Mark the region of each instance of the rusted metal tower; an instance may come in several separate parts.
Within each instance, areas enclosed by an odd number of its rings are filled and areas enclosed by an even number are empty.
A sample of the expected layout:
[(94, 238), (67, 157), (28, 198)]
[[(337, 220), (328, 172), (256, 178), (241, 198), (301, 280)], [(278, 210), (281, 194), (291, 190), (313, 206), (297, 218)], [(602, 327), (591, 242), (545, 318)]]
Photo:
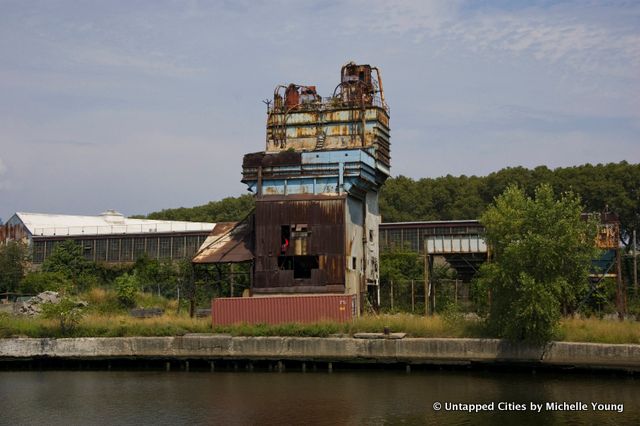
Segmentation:
[(265, 151), (244, 155), (242, 180), (256, 196), (256, 208), (254, 222), (254, 263), (252, 295), (290, 294), (322, 295), (331, 294), (355, 295), (355, 311), (362, 311), (367, 291), (375, 291), (379, 278), (378, 226), (380, 222), (378, 191), (390, 173), (389, 109), (385, 101), (380, 72), (376, 67), (351, 63), (342, 66), (339, 83), (330, 97), (321, 97), (314, 86), (294, 84), (276, 86), (273, 101), (268, 103)]

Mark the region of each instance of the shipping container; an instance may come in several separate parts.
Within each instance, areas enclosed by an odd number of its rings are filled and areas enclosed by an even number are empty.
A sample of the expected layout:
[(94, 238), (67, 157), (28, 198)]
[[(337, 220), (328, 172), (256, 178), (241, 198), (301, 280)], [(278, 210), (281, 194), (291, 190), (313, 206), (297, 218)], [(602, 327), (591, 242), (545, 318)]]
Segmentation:
[(318, 296), (286, 296), (239, 298), (217, 298), (212, 301), (212, 319), (213, 325), (229, 325), (241, 323), (258, 324), (307, 323), (312, 323), (322, 321), (347, 322), (356, 316), (356, 301), (354, 295), (320, 295)]

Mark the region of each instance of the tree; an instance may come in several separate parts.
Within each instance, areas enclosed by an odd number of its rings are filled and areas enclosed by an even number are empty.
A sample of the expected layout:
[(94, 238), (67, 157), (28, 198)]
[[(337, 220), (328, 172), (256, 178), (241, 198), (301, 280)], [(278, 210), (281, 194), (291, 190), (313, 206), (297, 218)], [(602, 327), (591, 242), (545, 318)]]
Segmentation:
[[(423, 270), (423, 258), (417, 253), (408, 249), (404, 249), (397, 247), (387, 252), (382, 254), (380, 258), (380, 277), (381, 293), (384, 299), (389, 295), (389, 302), (392, 308), (401, 310), (410, 311), (412, 307), (412, 291), (411, 282), (413, 281), (415, 286), (413, 289), (419, 290), (422, 286)], [(424, 300), (415, 298), (420, 306)], [(393, 292), (393, 297), (394, 303), (391, 302), (391, 292)]]
[(43, 263), (42, 268), (43, 272), (59, 272), (76, 284), (80, 281), (83, 276), (89, 273), (93, 270), (93, 263), (85, 258), (83, 254), (82, 246), (73, 240), (67, 240), (55, 245), (50, 256), (47, 257)]
[(514, 340), (547, 341), (551, 339), (561, 315), (573, 312), (581, 295), (586, 293), (591, 260), (595, 255), (595, 224), (581, 219), (582, 206), (579, 197), (571, 193), (566, 193), (556, 200), (551, 186), (544, 184), (538, 187), (533, 198), (527, 197), (524, 190), (516, 186), (509, 186), (482, 215), (481, 220), (486, 229), (486, 240), (493, 252), (493, 261), (481, 267), (478, 284), (491, 292), (491, 304), (489, 312), (489, 326), (496, 335)]
[(47, 272), (39, 271), (37, 272), (33, 272), (24, 277), (19, 286), (20, 292), (27, 294), (37, 294), (46, 291), (55, 291), (64, 293), (71, 289), (72, 283), (65, 275), (60, 272)]
[(134, 271), (137, 278), (140, 289), (145, 292), (157, 292), (158, 296), (172, 297), (176, 295), (177, 282), (180, 275), (179, 267), (172, 261), (168, 259), (159, 260), (151, 259), (145, 255), (136, 260), (134, 267)]
[(28, 254), (28, 250), (27, 245), (21, 242), (11, 241), (5, 244), (0, 244), (0, 292), (14, 292), (18, 290), (20, 282), (24, 276), (27, 268)]
[[(516, 183), (529, 195), (533, 195), (535, 188), (544, 183), (553, 186), (556, 197), (567, 191), (571, 191), (581, 197), (587, 212), (601, 212), (607, 208), (620, 216), (623, 243), (629, 245), (629, 237), (634, 229), (640, 230), (640, 164), (633, 164), (623, 161), (619, 163), (600, 164), (550, 169), (545, 166), (539, 166), (534, 169), (527, 169), (523, 167), (508, 167), (484, 176), (448, 176), (415, 180), (401, 175), (387, 180), (380, 192), (380, 211), (385, 222), (431, 220), (475, 219), (510, 185)], [(241, 220), (254, 206), (254, 198), (247, 194), (237, 197), (231, 197), (190, 208), (168, 209), (148, 214), (146, 218), (157, 219), (216, 222)]]
[(212, 201), (207, 204), (190, 208), (186, 208), (182, 207), (173, 209), (166, 209), (159, 212), (150, 213), (147, 217), (149, 219), (174, 220), (209, 222), (234, 221), (238, 221), (245, 217), (253, 208), (255, 203), (254, 197), (250, 194), (246, 194), (238, 197), (228, 197), (218, 201)]

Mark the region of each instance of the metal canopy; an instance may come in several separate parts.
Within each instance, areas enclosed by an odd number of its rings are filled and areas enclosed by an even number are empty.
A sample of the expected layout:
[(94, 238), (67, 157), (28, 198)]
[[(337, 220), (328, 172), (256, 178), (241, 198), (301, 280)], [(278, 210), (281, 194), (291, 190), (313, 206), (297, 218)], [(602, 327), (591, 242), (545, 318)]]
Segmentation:
[(218, 223), (209, 235), (193, 258), (192, 262), (197, 264), (216, 263), (237, 263), (250, 261), (254, 259), (253, 248), (253, 224), (251, 220), (240, 222), (228, 222)]

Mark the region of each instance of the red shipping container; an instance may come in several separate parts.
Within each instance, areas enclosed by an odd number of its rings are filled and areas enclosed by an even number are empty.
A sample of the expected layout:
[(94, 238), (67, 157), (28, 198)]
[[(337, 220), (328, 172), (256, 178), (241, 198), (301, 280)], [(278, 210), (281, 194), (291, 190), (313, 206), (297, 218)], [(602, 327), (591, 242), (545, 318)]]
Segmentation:
[(229, 298), (217, 298), (212, 301), (212, 319), (213, 325), (228, 325), (240, 323), (259, 324), (308, 323), (323, 321), (346, 322), (351, 320), (355, 315), (355, 295), (322, 295), (320, 296), (292, 296), (258, 297), (243, 298), (239, 297)]

